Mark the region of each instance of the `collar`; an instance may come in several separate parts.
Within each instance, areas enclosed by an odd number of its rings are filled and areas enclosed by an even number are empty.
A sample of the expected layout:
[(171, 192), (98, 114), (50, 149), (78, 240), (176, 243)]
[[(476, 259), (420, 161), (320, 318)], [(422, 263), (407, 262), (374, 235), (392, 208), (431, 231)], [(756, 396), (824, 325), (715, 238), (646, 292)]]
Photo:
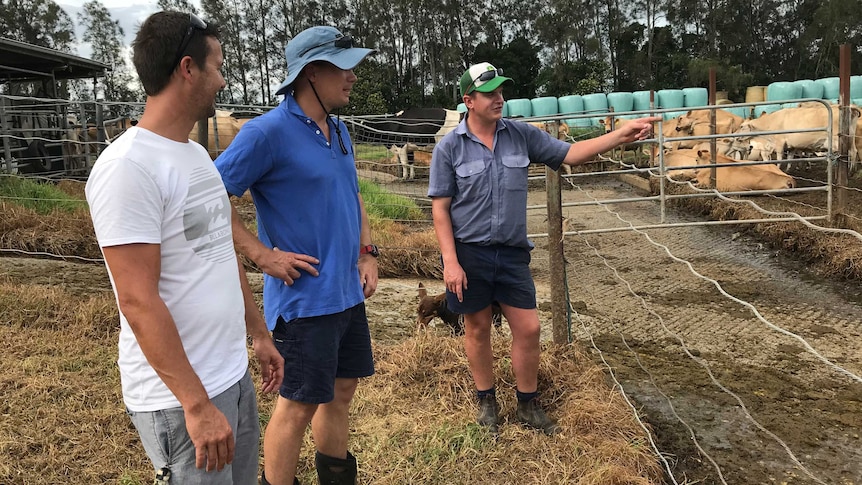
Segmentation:
[[(469, 112), (467, 112), (464, 117), (453, 131), (460, 135), (467, 135), (472, 133), (468, 131), (467, 124), (467, 119), (469, 115)], [(508, 128), (506, 119), (502, 118), (498, 121), (497, 119), (495, 133)]]
[[(301, 108), (292, 93), (286, 94), (280, 106), (287, 110), (291, 114), (299, 119), (304, 123), (310, 122), (315, 122), (315, 120), (311, 119)], [(332, 119), (332, 115), (327, 115), (327, 122), (331, 121), (336, 122)]]

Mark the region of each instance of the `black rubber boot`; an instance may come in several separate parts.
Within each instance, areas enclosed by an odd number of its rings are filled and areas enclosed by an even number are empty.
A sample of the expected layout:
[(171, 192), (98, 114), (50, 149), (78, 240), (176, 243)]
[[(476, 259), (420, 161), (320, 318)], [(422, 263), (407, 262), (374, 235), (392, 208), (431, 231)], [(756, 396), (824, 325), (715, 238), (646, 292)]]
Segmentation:
[(320, 485), (355, 485), (357, 474), (357, 465), (355, 457), (348, 451), (346, 459), (342, 459), (333, 457), (316, 452), (315, 457), (315, 464)]
[(517, 420), (528, 426), (542, 431), (547, 435), (552, 435), (557, 434), (560, 430), (559, 426), (547, 416), (543, 409), (538, 404), (536, 399), (524, 402), (519, 401), (517, 407), (516, 414)]
[(490, 394), (479, 399), (479, 409), (477, 415), (477, 422), (482, 426), (486, 426), (492, 434), (497, 434), (499, 430), (499, 417), (500, 407), (494, 394)]
[[(266, 480), (265, 475), (265, 471), (261, 471), (261, 480), (260, 485), (272, 485)], [(301, 484), (298, 479), (295, 476), (294, 481), (294, 485), (301, 485)]]

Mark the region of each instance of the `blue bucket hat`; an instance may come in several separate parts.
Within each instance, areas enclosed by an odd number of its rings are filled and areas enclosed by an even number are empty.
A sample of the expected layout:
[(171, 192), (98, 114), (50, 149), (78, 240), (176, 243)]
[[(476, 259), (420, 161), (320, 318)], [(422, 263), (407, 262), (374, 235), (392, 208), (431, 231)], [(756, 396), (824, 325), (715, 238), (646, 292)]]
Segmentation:
[(341, 33), (338, 29), (328, 26), (315, 26), (301, 32), (289, 41), (285, 49), (285, 55), (287, 62), (287, 78), (281, 85), (275, 95), (284, 94), (289, 91), (291, 86), (304, 67), (313, 61), (326, 61), (343, 70), (353, 69), (368, 55), (375, 52), (373, 49), (354, 47), (352, 37)]

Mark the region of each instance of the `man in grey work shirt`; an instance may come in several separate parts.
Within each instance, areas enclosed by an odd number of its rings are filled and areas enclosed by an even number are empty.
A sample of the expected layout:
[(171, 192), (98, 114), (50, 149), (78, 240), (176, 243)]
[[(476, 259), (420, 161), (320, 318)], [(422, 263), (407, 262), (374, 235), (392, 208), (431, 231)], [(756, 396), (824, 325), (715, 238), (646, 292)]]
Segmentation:
[(465, 347), (479, 402), (478, 422), (496, 434), (499, 422), (490, 334), (492, 318), (491, 302), (498, 302), (509, 325), (512, 336), (511, 361), (516, 380), (517, 420), (550, 435), (560, 431), (557, 425), (537, 403), (537, 379), (540, 354), (540, 327), (536, 305), (535, 288), (529, 268), (532, 244), (527, 237), (526, 214), (528, 166), (531, 161), (544, 164), (556, 170), (563, 164), (578, 165), (621, 144), (648, 138), (658, 117), (634, 120), (603, 136), (573, 144), (555, 139), (537, 128), (522, 122), (502, 119), (503, 84), (513, 81), (489, 63), (480, 63), (470, 67), (461, 77), (460, 87), (467, 113), (464, 120), (434, 148), (428, 194), (432, 199), (432, 211), (436, 235), (441, 251), (449, 310), (465, 315)]

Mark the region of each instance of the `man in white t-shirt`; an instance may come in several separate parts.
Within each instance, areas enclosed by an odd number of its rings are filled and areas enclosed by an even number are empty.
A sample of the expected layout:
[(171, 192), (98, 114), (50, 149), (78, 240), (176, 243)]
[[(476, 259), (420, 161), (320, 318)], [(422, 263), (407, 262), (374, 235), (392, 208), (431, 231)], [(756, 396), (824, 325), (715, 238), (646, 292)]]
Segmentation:
[(232, 242), (230, 202), (219, 175), (205, 149), (187, 138), (196, 120), (214, 115), (215, 94), (226, 85), (220, 71), (224, 62), (217, 27), (189, 14), (159, 11), (143, 22), (132, 45), (134, 64), (148, 96), (142, 120), (105, 149), (91, 171), (86, 190), (95, 232), (104, 256), (120, 312), (119, 363), (124, 403), (156, 470), (156, 481), (186, 484), (257, 484), (260, 432), (254, 386), (248, 370), (247, 334), (253, 338), (253, 349), (260, 363), (264, 392), (276, 392), (283, 378), (283, 363), (257, 307)]

